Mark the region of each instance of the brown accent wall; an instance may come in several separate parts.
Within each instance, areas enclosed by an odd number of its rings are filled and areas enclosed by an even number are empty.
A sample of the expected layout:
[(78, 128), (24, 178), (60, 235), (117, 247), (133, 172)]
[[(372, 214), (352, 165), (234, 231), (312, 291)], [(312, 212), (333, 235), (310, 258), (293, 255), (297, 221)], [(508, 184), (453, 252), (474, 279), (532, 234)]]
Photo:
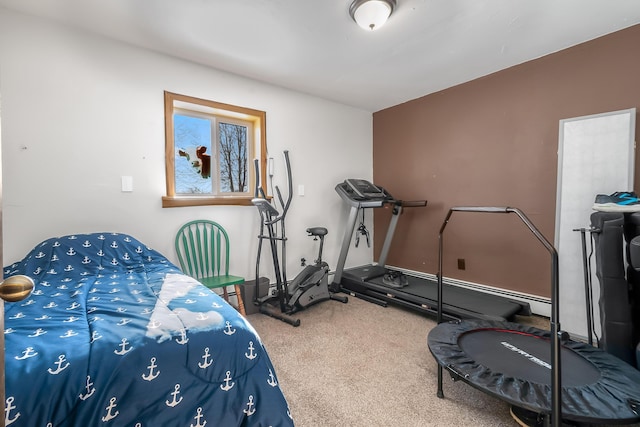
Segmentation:
[[(398, 225), (387, 264), (427, 273), (436, 273), (438, 269), (438, 232), (451, 206), (509, 206), (521, 209), (552, 244), (554, 239), (559, 120), (631, 108), (640, 108), (640, 24), (632, 27), (443, 91), (374, 113), (373, 118), (373, 182), (386, 188), (395, 198), (405, 200), (428, 199), (428, 207), (406, 209)], [(514, 214), (454, 213), (444, 235), (444, 276), (546, 297), (550, 296), (550, 255)], [(375, 209), (374, 219), (376, 260), (381, 249), (390, 216), (389, 209)], [(636, 160), (635, 187), (640, 189), (640, 161)], [(466, 270), (458, 270), (458, 258), (465, 259)]]

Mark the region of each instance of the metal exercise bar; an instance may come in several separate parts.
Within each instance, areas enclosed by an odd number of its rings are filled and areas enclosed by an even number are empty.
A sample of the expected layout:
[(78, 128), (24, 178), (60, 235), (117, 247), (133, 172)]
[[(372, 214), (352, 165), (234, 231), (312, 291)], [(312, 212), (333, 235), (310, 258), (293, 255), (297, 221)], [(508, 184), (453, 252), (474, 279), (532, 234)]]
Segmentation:
[[(589, 344), (593, 346), (593, 318), (592, 285), (591, 266), (589, 256), (587, 253), (586, 237), (586, 233), (596, 233), (600, 232), (600, 230), (592, 228), (579, 228), (572, 231), (580, 232), (581, 239), (583, 262), (583, 268), (585, 291), (586, 317), (587, 321), (587, 335)], [(591, 240), (591, 234), (590, 235)]]
[[(523, 212), (516, 208), (506, 207), (451, 207), (440, 229), (438, 238), (439, 242), (438, 292), (438, 312), (437, 319), (438, 323), (442, 322), (443, 259), (443, 232), (448, 223), (453, 212), (505, 213), (515, 213), (543, 245), (551, 255), (551, 316), (550, 321), (551, 333), (551, 427), (560, 427), (562, 418), (561, 411), (561, 375), (560, 340), (559, 305), (559, 286), (558, 255), (556, 250), (553, 246), (540, 232), (526, 216)], [(442, 386), (442, 366), (438, 364), (438, 397), (444, 397)]]

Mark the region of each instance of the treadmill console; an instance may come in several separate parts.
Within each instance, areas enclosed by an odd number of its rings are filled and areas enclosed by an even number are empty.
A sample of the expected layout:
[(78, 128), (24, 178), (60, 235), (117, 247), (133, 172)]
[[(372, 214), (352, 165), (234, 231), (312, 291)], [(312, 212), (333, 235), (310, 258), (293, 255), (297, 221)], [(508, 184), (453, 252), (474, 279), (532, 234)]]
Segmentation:
[(376, 200), (385, 199), (389, 197), (384, 190), (371, 183), (368, 181), (361, 179), (346, 179), (344, 182), (344, 189), (355, 198), (361, 200)]
[(394, 199), (384, 188), (377, 186), (363, 179), (347, 179), (335, 186), (335, 189), (342, 199), (350, 206), (360, 208), (369, 208), (380, 207), (388, 203), (392, 203)]

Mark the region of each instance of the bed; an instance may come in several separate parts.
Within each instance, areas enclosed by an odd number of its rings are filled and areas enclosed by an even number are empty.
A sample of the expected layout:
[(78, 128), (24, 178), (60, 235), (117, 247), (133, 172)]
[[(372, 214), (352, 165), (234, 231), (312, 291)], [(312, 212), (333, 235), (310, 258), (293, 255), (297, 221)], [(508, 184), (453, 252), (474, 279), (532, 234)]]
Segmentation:
[(125, 426), (136, 427), (159, 426), (292, 426), (293, 422), (275, 371), (259, 337), (248, 321), (220, 297), (183, 273), (166, 258), (129, 235), (112, 233), (94, 233), (51, 238), (39, 244), (21, 261), (5, 268), (5, 277), (20, 274), (29, 275), (36, 284), (31, 296), (23, 301), (5, 304), (6, 374), (6, 426)]

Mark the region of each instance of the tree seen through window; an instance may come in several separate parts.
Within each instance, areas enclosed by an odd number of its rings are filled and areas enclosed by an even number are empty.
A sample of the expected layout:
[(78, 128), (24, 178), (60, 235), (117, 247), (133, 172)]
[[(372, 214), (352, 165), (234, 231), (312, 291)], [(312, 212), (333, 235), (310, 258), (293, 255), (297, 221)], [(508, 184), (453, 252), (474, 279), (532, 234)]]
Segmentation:
[(247, 183), (248, 162), (247, 149), (247, 127), (240, 125), (220, 122), (219, 127), (219, 153), (221, 188), (221, 192), (248, 192)]

